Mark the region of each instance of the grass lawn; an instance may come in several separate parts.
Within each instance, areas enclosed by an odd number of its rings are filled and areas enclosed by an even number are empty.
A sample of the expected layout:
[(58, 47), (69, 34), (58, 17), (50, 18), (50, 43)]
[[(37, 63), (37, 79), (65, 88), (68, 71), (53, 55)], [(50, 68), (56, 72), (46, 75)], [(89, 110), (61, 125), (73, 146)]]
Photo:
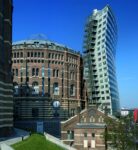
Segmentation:
[(50, 142), (51, 141), (46, 140), (44, 136), (39, 134), (32, 134), (31, 136), (23, 141), (20, 142), (13, 145), (11, 146), (16, 150), (64, 150), (55, 144)]

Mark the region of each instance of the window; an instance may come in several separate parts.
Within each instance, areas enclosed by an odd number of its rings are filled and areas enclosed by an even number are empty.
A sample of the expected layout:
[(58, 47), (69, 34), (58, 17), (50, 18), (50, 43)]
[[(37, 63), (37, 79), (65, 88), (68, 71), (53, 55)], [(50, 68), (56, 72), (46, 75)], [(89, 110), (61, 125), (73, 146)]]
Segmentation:
[(106, 61), (102, 63), (105, 65), (106, 63)]
[(54, 59), (54, 54), (52, 54), (52, 59)]
[(101, 91), (101, 94), (104, 94), (104, 91)]
[(104, 75), (100, 74), (100, 78), (104, 77), (102, 76)]
[(34, 81), (32, 84), (32, 95), (38, 95), (39, 93), (39, 85), (37, 81)]
[(104, 14), (103, 19), (106, 18), (106, 14), (105, 16)]
[(16, 69), (16, 76), (18, 76), (18, 69)]
[(48, 58), (51, 58), (51, 53), (49, 53)]
[(100, 80), (100, 83), (103, 83), (103, 80)]
[(101, 24), (99, 24), (99, 29), (101, 26)]
[(102, 30), (104, 31), (106, 29), (105, 26)]
[(58, 69), (54, 69), (53, 72), (53, 77), (58, 77), (59, 75), (59, 70)]
[(40, 52), (38, 52), (38, 57), (40, 57)]
[(74, 131), (72, 131), (68, 130), (67, 133), (67, 139), (74, 139)]
[(57, 59), (57, 54), (55, 54), (55, 59)]
[(17, 58), (19, 58), (19, 51), (17, 54)]
[(103, 32), (102, 37), (105, 36), (105, 32), (104, 34)]
[(98, 56), (102, 54), (100, 53), (99, 51)]
[(98, 58), (98, 61), (101, 61), (101, 58)]
[(105, 42), (105, 39), (103, 39), (102, 42)]
[(35, 74), (35, 68), (32, 68), (32, 76), (36, 75)]
[(98, 36), (98, 39), (102, 38), (100, 37), (102, 36)]
[(37, 57), (37, 52), (35, 52), (34, 55), (34, 57)]
[(42, 59), (44, 56), (44, 52), (42, 52)]
[(53, 94), (55, 95), (59, 95), (59, 87), (57, 82), (53, 84)]
[(99, 72), (102, 72), (102, 69), (99, 69)]
[(27, 57), (30, 57), (30, 52), (27, 52)]
[(20, 55), (20, 57), (23, 57), (23, 52), (21, 52)]
[(100, 35), (101, 31), (101, 30), (99, 30), (98, 32)]
[(102, 122), (100, 123), (104, 122), (104, 119), (101, 115), (99, 118), (99, 122)]
[(90, 118), (90, 122), (95, 122), (95, 117), (91, 116)]
[(33, 57), (33, 52), (31, 52), (31, 57)]
[(99, 42), (96, 44), (99, 45), (101, 43)]
[(92, 133), (92, 137), (94, 138), (95, 137), (95, 133)]
[(56, 70), (56, 76), (57, 78), (59, 74), (59, 70)]
[(105, 100), (105, 97), (102, 97), (102, 100)]
[(106, 92), (107, 93), (109, 93), (108, 89)]
[(74, 116), (75, 114), (75, 109), (71, 109), (71, 116)]
[(104, 85), (101, 85), (101, 88), (104, 88)]
[(105, 22), (104, 20), (103, 25), (106, 24), (106, 20)]
[(84, 137), (86, 138), (87, 137), (87, 133), (84, 133)]
[(103, 56), (103, 59), (106, 59), (106, 56)]
[(108, 96), (105, 98), (110, 99), (110, 97)]
[(105, 82), (108, 82), (108, 79), (106, 77)]
[(39, 74), (39, 68), (36, 68), (36, 76), (40, 75)]
[(70, 87), (70, 94), (71, 96), (75, 96), (75, 87), (76, 86), (72, 85)]
[(14, 53), (14, 58), (16, 58), (16, 53)]
[(53, 77), (55, 77), (55, 68), (53, 71)]

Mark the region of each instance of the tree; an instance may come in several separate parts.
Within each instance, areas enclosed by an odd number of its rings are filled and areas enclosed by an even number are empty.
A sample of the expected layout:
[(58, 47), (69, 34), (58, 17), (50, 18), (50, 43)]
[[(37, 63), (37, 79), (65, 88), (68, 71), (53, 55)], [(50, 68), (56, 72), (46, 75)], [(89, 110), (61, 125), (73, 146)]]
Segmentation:
[(121, 150), (136, 150), (136, 140), (138, 136), (138, 126), (133, 122), (133, 118), (132, 115), (128, 115), (128, 116), (118, 118), (111, 118), (107, 117), (105, 118), (106, 128), (104, 135), (105, 140), (106, 142), (106, 146), (109, 147), (107, 148), (112, 147), (112, 149)]

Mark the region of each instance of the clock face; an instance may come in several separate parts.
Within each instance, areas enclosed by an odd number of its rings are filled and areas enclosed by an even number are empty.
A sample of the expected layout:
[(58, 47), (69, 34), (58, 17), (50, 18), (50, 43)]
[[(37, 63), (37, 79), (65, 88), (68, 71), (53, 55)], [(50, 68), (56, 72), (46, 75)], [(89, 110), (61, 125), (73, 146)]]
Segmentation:
[(55, 108), (59, 108), (60, 106), (60, 102), (58, 101), (54, 101), (53, 104), (54, 109)]

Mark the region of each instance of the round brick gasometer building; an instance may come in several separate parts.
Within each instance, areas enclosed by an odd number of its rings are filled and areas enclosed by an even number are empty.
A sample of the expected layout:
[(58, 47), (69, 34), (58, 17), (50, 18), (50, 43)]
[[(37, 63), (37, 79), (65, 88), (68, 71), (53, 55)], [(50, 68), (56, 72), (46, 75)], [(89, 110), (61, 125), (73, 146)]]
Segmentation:
[[(56, 100), (60, 102), (60, 111), (62, 108), (62, 113), (60, 113), (60, 116), (64, 115), (71, 116), (76, 115), (78, 107), (85, 108), (85, 100), (83, 100), (82, 89), (82, 71), (83, 73), (82, 66), (82, 59), (80, 53), (77, 52), (63, 45), (45, 40), (23, 40), (25, 41), (20, 41), (13, 43), (12, 50), (12, 60), (13, 64), (12, 67), (13, 71), (14, 93), (15, 102), (17, 101), (23, 104), (18, 105), (18, 110), (15, 112), (20, 114), (24, 118), (32, 118), (35, 113), (39, 119), (39, 115), (42, 116), (41, 112), (41, 107), (44, 107), (44, 102), (40, 107), (40, 103), (35, 105), (34, 107), (26, 108), (30, 105), (34, 104), (35, 99), (40, 100), (44, 99), (51, 103)], [(18, 99), (24, 99), (28, 99), (28, 104), (25, 103), (25, 105)], [(48, 116), (43, 111), (43, 117), (50, 117), (50, 115)], [(28, 114), (23, 115), (26, 111), (27, 109)], [(36, 108), (40, 110), (32, 110)], [(31, 100), (29, 105), (29, 99)], [(23, 107), (20, 110), (19, 107)], [(49, 105), (48, 107), (53, 108)], [(51, 109), (47, 108), (45, 109)]]

